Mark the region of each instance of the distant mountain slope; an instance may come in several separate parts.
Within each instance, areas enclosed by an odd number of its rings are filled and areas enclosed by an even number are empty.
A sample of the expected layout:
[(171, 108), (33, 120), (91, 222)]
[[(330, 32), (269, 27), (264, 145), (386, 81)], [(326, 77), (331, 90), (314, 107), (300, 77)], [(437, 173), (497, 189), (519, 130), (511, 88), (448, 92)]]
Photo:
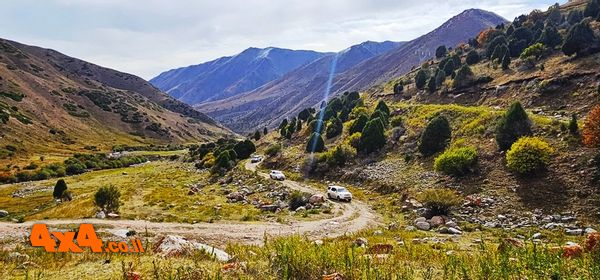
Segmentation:
[(109, 69), (67, 56), (53, 50), (30, 46), (7, 40), (0, 39), (0, 146), (12, 145), (29, 152), (43, 150), (78, 150), (86, 146), (109, 147), (116, 144), (129, 143), (177, 143), (212, 139), (232, 133), (228, 130), (221, 127), (212, 119), (189, 106), (170, 97), (139, 77)]
[[(326, 88), (326, 83), (334, 56), (327, 56), (289, 73), (283, 77), (255, 90), (236, 97), (197, 106), (199, 110), (207, 113), (235, 131), (246, 132), (261, 126), (275, 126), (285, 117), (296, 114), (304, 108), (316, 105), (323, 100)], [(404, 73), (432, 56), (439, 45), (444, 45), (452, 47), (475, 36), (484, 29), (506, 22), (504, 18), (490, 12), (474, 9), (469, 9), (452, 18), (436, 29), (429, 33), (386, 52), (346, 65), (343, 53), (338, 54), (336, 75), (334, 76), (331, 93), (336, 94), (345, 91), (362, 90), (368, 87)]]
[(234, 56), (220, 58), (209, 62), (167, 71), (150, 80), (151, 83), (175, 98), (188, 104), (197, 104), (202, 102), (218, 100), (234, 96), (239, 93), (253, 90), (284, 75), (288, 72), (327, 54), (312, 51), (271, 48), (262, 49), (256, 48), (250, 48)]

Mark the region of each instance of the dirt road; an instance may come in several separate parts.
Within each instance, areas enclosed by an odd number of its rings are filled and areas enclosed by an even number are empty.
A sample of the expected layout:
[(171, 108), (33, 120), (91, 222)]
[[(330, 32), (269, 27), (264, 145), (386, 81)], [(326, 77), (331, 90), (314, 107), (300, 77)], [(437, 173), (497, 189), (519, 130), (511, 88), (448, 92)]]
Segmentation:
[[(322, 220), (293, 222), (289, 224), (283, 224), (271, 222), (224, 222), (191, 224), (181, 223), (159, 223), (142, 220), (118, 220), (96, 219), (54, 220), (30, 221), (23, 223), (0, 223), (0, 240), (9, 237), (21, 237), (28, 236), (32, 225), (36, 223), (43, 223), (53, 226), (72, 224), (89, 223), (97, 225), (107, 225), (115, 229), (131, 229), (141, 232), (148, 231), (153, 233), (170, 234), (176, 234), (198, 239), (211, 244), (220, 245), (229, 242), (233, 242), (249, 244), (262, 244), (265, 234), (273, 236), (298, 234), (305, 235), (312, 239), (319, 239), (327, 237), (334, 237), (357, 231), (368, 227), (377, 224), (379, 219), (378, 215), (364, 203), (356, 200), (351, 203), (337, 203), (342, 212), (339, 216)], [(286, 180), (282, 182), (288, 188), (316, 194), (323, 192), (293, 181)], [(256, 171), (256, 165), (248, 162), (245, 166), (252, 171)], [(257, 172), (258, 175), (268, 178), (268, 174)], [(102, 231), (110, 231), (110, 229), (103, 229)]]

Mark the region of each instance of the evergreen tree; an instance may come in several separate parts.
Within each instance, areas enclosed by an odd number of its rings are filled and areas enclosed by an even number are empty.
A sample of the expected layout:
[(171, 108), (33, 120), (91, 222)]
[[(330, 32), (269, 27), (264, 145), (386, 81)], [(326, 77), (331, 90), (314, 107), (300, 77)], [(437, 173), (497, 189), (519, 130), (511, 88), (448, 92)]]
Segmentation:
[(576, 114), (572, 114), (572, 117), (569, 123), (568, 128), (569, 130), (572, 135), (577, 135), (579, 134), (579, 130), (577, 116)]
[(580, 55), (585, 49), (586, 51), (586, 46), (595, 41), (595, 36), (588, 23), (584, 21), (576, 24), (571, 27), (564, 41), (562, 48), (563, 53), (569, 56), (575, 54)]
[(256, 141), (258, 141), (261, 137), (261, 135), (259, 131), (257, 130), (256, 130), (253, 135), (252, 138)]
[(480, 57), (477, 51), (476, 50), (472, 50), (468, 52), (466, 58), (466, 63), (469, 65), (473, 65), (479, 62), (480, 61)]
[(471, 85), (473, 81), (473, 74), (469, 66), (467, 65), (463, 65), (456, 74), (453, 83), (454, 88), (460, 88), (467, 87)]
[(519, 102), (515, 102), (510, 107), (503, 117), (500, 118), (496, 128), (496, 142), (501, 150), (508, 150), (515, 141), (519, 138), (531, 134), (531, 128), (529, 119), (525, 111)]
[(401, 81), (395, 84), (393, 90), (395, 95), (396, 94), (400, 94), (402, 93), (404, 89), (403, 82)]
[(349, 129), (349, 134), (351, 135), (358, 132), (363, 132), (361, 131), (365, 128), (364, 127), (368, 121), (368, 116), (364, 115), (365, 114), (360, 114), (352, 123)]
[(421, 90), (425, 87), (427, 80), (427, 73), (423, 70), (422, 69), (418, 71), (415, 77), (415, 84), (418, 89)]
[(431, 77), (428, 82), (427, 87), (428, 87), (428, 91), (431, 93), (435, 92), (437, 90), (436, 77)]
[(452, 60), (448, 60), (444, 66), (444, 69), (443, 69), (446, 75), (447, 76), (451, 76), (455, 69), (454, 61)]
[(390, 110), (386, 103), (382, 100), (379, 100), (375, 108), (375, 111), (380, 111), (384, 113), (389, 117), (390, 113)]
[(600, 1), (596, 0), (591, 0), (587, 5), (583, 13), (584, 17), (591, 17), (597, 19), (599, 14), (600, 14)]
[(529, 46), (525, 40), (521, 40), (513, 39), (511, 40), (510, 41), (508, 47), (511, 57), (519, 57), (523, 50)]
[(435, 54), (437, 59), (444, 57), (446, 55), (447, 51), (446, 47), (443, 45), (439, 46), (436, 50), (436, 52)]
[(425, 129), (421, 135), (419, 144), (418, 148), (423, 156), (429, 156), (443, 150), (448, 144), (451, 139), (451, 131), (450, 126), (448, 121), (445, 117), (441, 116), (437, 116), (430, 121)]
[(576, 10), (576, 9), (570, 11), (567, 18), (567, 22), (571, 25), (573, 25), (579, 23), (584, 18), (583, 14), (580, 10)]
[(281, 129), (286, 127), (288, 125), (288, 121), (287, 118), (284, 118), (279, 126), (280, 131)]
[(504, 56), (503, 60), (502, 58), (502, 69), (505, 70), (509, 69), (511, 61), (510, 55), (511, 54), (507, 53)]
[(62, 198), (64, 193), (67, 189), (67, 185), (65, 181), (63, 179), (59, 179), (56, 183), (54, 187), (53, 193), (53, 197), (56, 199), (58, 199)]
[(320, 152), (324, 151), (325, 147), (323, 139), (319, 133), (312, 133), (311, 137), (310, 137), (306, 147), (306, 152)]
[(438, 87), (442, 86), (446, 78), (446, 76), (444, 72), (442, 71), (438, 71), (437, 75), (435, 77), (435, 82), (437, 87)]
[(541, 34), (539, 39), (538, 41), (542, 43), (546, 46), (552, 49), (554, 49), (554, 48), (562, 43), (562, 38), (559, 33), (556, 27), (554, 26), (546, 26)]
[(495, 49), (490, 58), (492, 60), (501, 60), (505, 55), (505, 54), (509, 52), (507, 45), (501, 44), (503, 45), (498, 45)]
[(306, 108), (301, 111), (300, 111), (298, 115), (298, 119), (300, 119), (306, 122), (311, 115), (311, 114), (308, 108)]
[(267, 135), (268, 134), (268, 130), (267, 127), (264, 127), (263, 130), (263, 135)]
[(377, 118), (380, 119), (385, 128), (386, 127), (389, 125), (389, 116), (383, 112), (379, 110), (377, 110), (373, 112), (374, 113), (370, 116), (369, 120), (372, 120)]
[(256, 151), (256, 148), (254, 144), (251, 140), (245, 140), (239, 142), (234, 145), (233, 149), (239, 159), (246, 159), (250, 157), (250, 155)]
[(359, 149), (360, 152), (371, 153), (380, 149), (385, 146), (386, 141), (384, 133), (385, 129), (383, 123), (379, 118), (375, 118), (368, 121), (363, 130), (361, 134)]

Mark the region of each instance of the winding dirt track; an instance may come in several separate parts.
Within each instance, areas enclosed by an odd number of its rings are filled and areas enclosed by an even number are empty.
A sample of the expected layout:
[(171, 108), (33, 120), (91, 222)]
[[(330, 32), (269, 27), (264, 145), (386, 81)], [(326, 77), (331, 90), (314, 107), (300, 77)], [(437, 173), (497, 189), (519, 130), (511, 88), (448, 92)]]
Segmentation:
[[(131, 229), (141, 232), (148, 231), (153, 233), (170, 234), (177, 234), (200, 239), (206, 242), (210, 242), (216, 245), (230, 242), (259, 245), (263, 243), (265, 235), (273, 236), (298, 234), (307, 236), (312, 239), (319, 239), (327, 237), (334, 237), (357, 231), (379, 223), (379, 216), (364, 203), (355, 200), (351, 203), (336, 203), (336, 208), (342, 211), (341, 215), (331, 218), (321, 220), (294, 222), (290, 224), (283, 224), (272, 222), (224, 222), (191, 224), (181, 223), (159, 223), (142, 220), (120, 220), (86, 219), (28, 221), (24, 223), (14, 223), (0, 222), (0, 239), (28, 236), (32, 225), (38, 223), (42, 223), (53, 226), (72, 224), (89, 223), (97, 225), (107, 225), (115, 229)], [(312, 193), (323, 193), (294, 181), (287, 180), (282, 182), (286, 186), (291, 189)], [(256, 171), (256, 164), (252, 164), (248, 161), (244, 166), (251, 171)], [(269, 175), (262, 172), (256, 173), (261, 176), (269, 179)]]

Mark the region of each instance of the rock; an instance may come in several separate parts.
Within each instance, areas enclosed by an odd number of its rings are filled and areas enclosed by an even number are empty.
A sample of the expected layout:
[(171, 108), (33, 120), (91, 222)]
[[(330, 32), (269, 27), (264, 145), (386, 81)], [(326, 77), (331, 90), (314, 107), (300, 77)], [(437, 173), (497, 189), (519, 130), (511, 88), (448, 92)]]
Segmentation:
[(323, 240), (315, 240), (313, 243), (318, 246), (320, 246), (324, 244)]
[(542, 236), (542, 234), (538, 232), (539, 233), (536, 233), (532, 235), (532, 239), (540, 239)]
[(443, 218), (439, 216), (433, 216), (430, 220), (429, 222), (432, 228), (433, 227), (438, 227), (445, 224)]
[(574, 235), (572, 236), (582, 235), (583, 231), (582, 229), (565, 229), (565, 233), (568, 235)]
[(428, 220), (424, 217), (420, 217), (416, 219), (415, 218), (414, 222), (415, 226), (418, 222), (425, 222)]
[(586, 234), (596, 233), (598, 231), (594, 230), (596, 229), (590, 228), (589, 227), (585, 229), (584, 232)]
[(299, 212), (307, 210), (306, 209), (306, 207), (302, 206), (299, 207), (295, 209), (297, 210), (294, 211)]
[(424, 221), (420, 221), (416, 223), (416, 227), (420, 230), (422, 230), (426, 231), (430, 230), (431, 226), (428, 222)]
[(218, 261), (227, 262), (232, 258), (225, 251), (218, 249), (208, 245), (192, 241), (190, 241), (183, 237), (174, 235), (167, 235), (159, 240), (154, 248), (154, 252), (161, 255), (165, 257), (169, 257), (178, 256), (189, 254), (196, 250), (201, 250), (212, 256)]
[(114, 219), (119, 218), (119, 215), (115, 213), (111, 213), (107, 214), (107, 217), (110, 218)]
[(96, 216), (97, 219), (102, 219), (106, 218), (106, 215), (104, 211), (100, 211), (98, 212), (97, 212), (95, 216)]
[(445, 223), (445, 226), (448, 227), (454, 227), (456, 228), (458, 226), (456, 222), (452, 221), (449, 221)]
[(360, 247), (364, 247), (368, 245), (368, 243), (367, 239), (363, 238), (358, 238), (352, 243), (356, 246)]
[(443, 234), (448, 234), (449, 232), (447, 227), (443, 226), (444, 227), (441, 227), (436, 231)]
[(8, 216), (9, 212), (5, 210), (0, 210), (0, 218)]
[(268, 205), (260, 205), (258, 208), (262, 211), (275, 212), (280, 208), (276, 205), (270, 204)]
[(484, 225), (484, 227), (491, 228), (496, 228), (497, 226), (497, 224), (493, 222), (486, 222)]
[(313, 195), (309, 198), (309, 203), (315, 205), (320, 205), (324, 203), (325, 201), (323, 195), (317, 194)]
[(451, 227), (449, 229), (448, 227), (448, 232), (451, 234), (458, 235), (462, 234), (462, 231), (459, 230), (455, 228)]
[(499, 214), (498, 216), (497, 214), (497, 219), (501, 221), (503, 221), (507, 219), (507, 217), (503, 215)]
[(377, 230), (373, 233), (375, 236), (379, 236), (383, 235), (383, 232), (381, 230)]
[(408, 226), (403, 230), (410, 232), (414, 231), (417, 229), (413, 226)]

